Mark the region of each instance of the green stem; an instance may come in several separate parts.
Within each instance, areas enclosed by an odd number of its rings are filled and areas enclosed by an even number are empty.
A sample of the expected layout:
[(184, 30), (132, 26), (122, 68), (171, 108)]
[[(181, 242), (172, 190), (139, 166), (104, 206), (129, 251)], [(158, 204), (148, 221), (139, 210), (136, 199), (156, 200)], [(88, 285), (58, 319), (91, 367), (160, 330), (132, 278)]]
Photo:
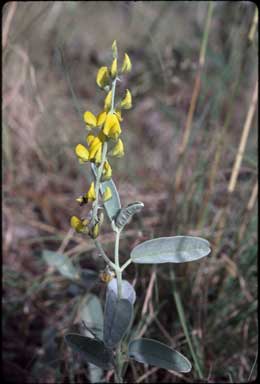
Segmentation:
[(111, 268), (115, 270), (116, 269), (116, 265), (109, 259), (104, 250), (102, 246), (98, 240), (96, 239), (95, 238), (94, 242), (97, 248), (100, 252), (102, 257), (103, 257), (105, 261)]
[(122, 295), (122, 272), (120, 268), (119, 257), (119, 246), (120, 234), (120, 230), (117, 230), (116, 232), (115, 245), (115, 261), (117, 281), (118, 295), (118, 299), (121, 299)]
[[(100, 185), (103, 171), (104, 164), (106, 160), (108, 145), (106, 141), (105, 141), (103, 145), (102, 152), (101, 163), (99, 167), (98, 167), (96, 179), (95, 189), (96, 199), (93, 204), (93, 212), (92, 219), (94, 225), (98, 220), (97, 215), (98, 208), (99, 194)], [(111, 107), (109, 113), (114, 113), (115, 96), (116, 82), (119, 78), (115, 78), (112, 83), (112, 94)]]
[(127, 268), (127, 266), (131, 264), (132, 260), (130, 257), (122, 266), (121, 268), (121, 272), (125, 271), (123, 270)]

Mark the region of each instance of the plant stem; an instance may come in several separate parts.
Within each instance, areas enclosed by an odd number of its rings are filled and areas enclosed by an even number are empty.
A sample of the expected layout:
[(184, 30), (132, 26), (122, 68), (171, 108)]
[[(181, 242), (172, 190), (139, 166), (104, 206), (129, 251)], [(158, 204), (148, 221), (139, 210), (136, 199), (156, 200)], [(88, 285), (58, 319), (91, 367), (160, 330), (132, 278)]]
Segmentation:
[(122, 272), (120, 268), (119, 257), (119, 246), (120, 234), (120, 230), (118, 230), (114, 233), (116, 233), (115, 244), (115, 262), (116, 270), (115, 268), (117, 279), (118, 297), (118, 299), (121, 299), (122, 293)]
[(125, 271), (123, 270), (127, 268), (127, 266), (131, 264), (132, 260), (130, 257), (122, 266), (121, 268), (121, 272)]
[(107, 264), (109, 264), (110, 267), (115, 270), (116, 268), (115, 264), (109, 259), (104, 250), (102, 246), (99, 241), (100, 240), (95, 239), (94, 242), (98, 250), (100, 251), (101, 255)]

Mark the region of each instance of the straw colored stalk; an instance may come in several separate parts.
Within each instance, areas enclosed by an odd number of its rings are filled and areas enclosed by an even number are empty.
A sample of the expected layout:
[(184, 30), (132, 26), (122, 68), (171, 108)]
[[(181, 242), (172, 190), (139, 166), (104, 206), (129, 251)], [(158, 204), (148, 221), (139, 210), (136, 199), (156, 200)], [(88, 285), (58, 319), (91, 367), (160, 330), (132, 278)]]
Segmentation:
[[(228, 129), (233, 112), (235, 99), (238, 91), (241, 80), (241, 75), (244, 68), (245, 60), (238, 73), (233, 87), (231, 96), (227, 115), (222, 128), (217, 137), (217, 144), (215, 153), (208, 181), (208, 185), (205, 191), (203, 198), (203, 205), (200, 212), (199, 217), (197, 228), (200, 230), (204, 225), (207, 216), (208, 208), (208, 203), (210, 199), (214, 186), (220, 163), (221, 157), (225, 147), (225, 141), (226, 133)], [(258, 20), (258, 9), (256, 8), (250, 29), (247, 36), (247, 44), (246, 49), (248, 49), (252, 42), (255, 37), (255, 33)]]
[(240, 227), (238, 236), (238, 240), (239, 242), (241, 241), (243, 237), (247, 226), (251, 216), (251, 213), (255, 205), (257, 197), (258, 191), (258, 182), (256, 181), (253, 188), (247, 205), (246, 210), (244, 217), (244, 219)]
[(258, 89), (258, 80), (256, 82), (252, 97), (249, 107), (242, 133), (235, 161), (233, 167), (230, 179), (228, 186), (228, 199), (225, 207), (222, 209), (218, 226), (217, 236), (215, 240), (214, 251), (214, 256), (218, 251), (220, 242), (223, 236), (224, 229), (226, 225), (227, 215), (228, 212), (230, 199), (235, 189), (240, 168), (244, 153), (247, 142), (248, 137), (256, 107), (257, 103)]
[(201, 86), (201, 77), (202, 71), (204, 67), (208, 38), (210, 29), (211, 22), (213, 9), (213, 2), (209, 2), (204, 31), (200, 50), (199, 61), (199, 67), (196, 76), (190, 105), (187, 117), (185, 124), (182, 140), (179, 151), (179, 158), (177, 170), (176, 169), (175, 186), (176, 190), (178, 190), (180, 186), (183, 173), (183, 168), (184, 156), (189, 140), (192, 128), (193, 118)]

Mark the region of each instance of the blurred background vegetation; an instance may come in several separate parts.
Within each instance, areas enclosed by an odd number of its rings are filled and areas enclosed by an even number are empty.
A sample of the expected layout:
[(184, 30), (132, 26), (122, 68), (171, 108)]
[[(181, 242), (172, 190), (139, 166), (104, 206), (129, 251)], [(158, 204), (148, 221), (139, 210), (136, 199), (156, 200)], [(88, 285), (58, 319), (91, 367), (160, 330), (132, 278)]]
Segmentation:
[[(3, 9), (2, 39), (3, 86), (2, 90), (3, 228), (3, 366), (5, 382), (52, 383), (81, 383), (90, 381), (91, 375), (86, 362), (74, 354), (63, 342), (64, 332), (78, 325), (78, 310), (86, 293), (97, 294), (103, 300), (106, 286), (95, 277), (104, 266), (90, 239), (74, 234), (69, 227), (70, 216), (81, 212), (74, 199), (87, 190), (89, 183), (74, 154), (74, 145), (84, 142), (85, 131), (81, 113), (87, 110), (99, 112), (104, 95), (96, 86), (95, 79), (98, 67), (109, 64), (111, 59), (111, 44), (116, 38), (121, 58), (126, 51), (132, 59), (133, 70), (122, 84), (133, 92), (133, 109), (124, 115), (122, 138), (125, 144), (125, 157), (112, 163), (114, 179), (124, 205), (140, 199), (146, 207), (127, 227), (121, 242), (120, 259), (125, 260), (135, 244), (153, 237), (185, 234), (205, 237), (212, 243), (212, 254), (205, 260), (185, 265), (130, 266), (124, 277), (135, 285), (138, 297), (133, 328), (139, 335), (154, 338), (175, 347), (189, 358), (194, 366), (190, 374), (182, 375), (135, 363), (128, 366), (126, 376), (128, 382), (245, 382), (256, 378), (257, 339), (257, 144), (258, 16), (254, 2), (214, 2), (211, 8), (208, 2), (134, 1), (86, 2), (8, 2)], [(48, 267), (42, 257), (43, 250), (62, 251), (81, 267), (93, 272), (90, 283), (82, 288)], [(113, 237), (108, 222), (103, 228), (100, 239), (109, 254), (113, 254)], [(112, 381), (114, 376), (107, 372), (104, 381)]]

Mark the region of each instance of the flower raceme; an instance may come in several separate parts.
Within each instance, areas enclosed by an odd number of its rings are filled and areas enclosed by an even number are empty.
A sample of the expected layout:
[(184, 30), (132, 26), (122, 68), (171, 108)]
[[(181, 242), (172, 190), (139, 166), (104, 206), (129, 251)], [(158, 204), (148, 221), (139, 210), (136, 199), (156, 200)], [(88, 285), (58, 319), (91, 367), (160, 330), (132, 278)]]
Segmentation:
[[(90, 184), (89, 191), (75, 200), (81, 205), (92, 203), (91, 220), (80, 219), (76, 216), (72, 216), (71, 221), (71, 227), (80, 233), (88, 233), (93, 239), (99, 235), (101, 222), (100, 215), (102, 208), (99, 201), (99, 191), (100, 183), (111, 180), (112, 174), (112, 169), (107, 156), (119, 158), (124, 156), (124, 145), (120, 136), (122, 132), (120, 123), (123, 121), (122, 114), (122, 110), (129, 110), (132, 106), (132, 96), (130, 90), (126, 88), (124, 97), (120, 100), (115, 100), (116, 96), (116, 83), (121, 79), (118, 77), (131, 71), (132, 65), (129, 56), (125, 53), (121, 67), (119, 66), (117, 45), (115, 40), (112, 45), (112, 61), (110, 66), (103, 66), (98, 70), (96, 78), (96, 83), (105, 93), (103, 109), (96, 115), (90, 111), (86, 111), (83, 115), (83, 121), (85, 122), (88, 133), (86, 137), (86, 145), (78, 144), (75, 148), (75, 154), (77, 155), (80, 165), (91, 161), (96, 169), (95, 181)], [(102, 195), (102, 201), (105, 202), (112, 198), (112, 192), (108, 185)]]

